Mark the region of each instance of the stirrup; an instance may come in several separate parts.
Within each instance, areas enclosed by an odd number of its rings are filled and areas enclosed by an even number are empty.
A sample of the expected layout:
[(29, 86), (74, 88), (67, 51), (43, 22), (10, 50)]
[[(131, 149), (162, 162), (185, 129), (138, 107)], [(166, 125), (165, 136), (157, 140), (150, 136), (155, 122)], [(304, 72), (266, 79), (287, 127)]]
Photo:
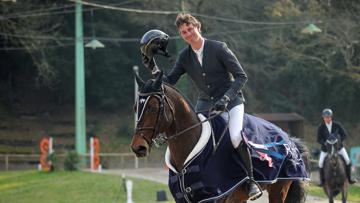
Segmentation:
[(260, 186), (255, 180), (251, 179), (248, 181), (251, 181), (247, 184), (249, 184), (248, 187), (250, 187), (250, 184), (253, 183), (257, 188), (259, 192), (256, 193), (251, 195), (249, 194), (248, 193), (249, 197), (249, 200), (253, 201), (257, 199), (262, 196), (263, 193), (261, 188)]
[(357, 183), (357, 180), (355, 179), (352, 179), (348, 180), (349, 184), (352, 184), (350, 185)]

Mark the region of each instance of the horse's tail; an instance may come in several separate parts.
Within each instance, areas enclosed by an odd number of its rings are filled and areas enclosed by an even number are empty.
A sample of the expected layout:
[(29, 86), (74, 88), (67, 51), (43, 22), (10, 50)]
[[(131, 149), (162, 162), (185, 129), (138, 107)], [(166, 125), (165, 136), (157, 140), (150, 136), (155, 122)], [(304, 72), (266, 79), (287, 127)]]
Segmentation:
[[(303, 203), (307, 200), (306, 199), (307, 194), (305, 189), (307, 184), (303, 181), (297, 180), (294, 181), (293, 181), (289, 189), (285, 202), (288, 203)], [(309, 165), (310, 158), (310, 154), (308, 148), (298, 139), (294, 138), (290, 138), (295, 144), (301, 155), (308, 173), (310, 176), (310, 163)]]
[(309, 173), (308, 174), (310, 178), (311, 173), (310, 162), (310, 152), (308, 148), (302, 143), (300, 139), (291, 137), (290, 140), (294, 142), (296, 146), (300, 153), (305, 165), (307, 173)]
[(290, 186), (289, 190), (286, 197), (285, 203), (303, 203), (307, 200), (306, 199), (307, 194), (305, 189), (306, 185), (307, 184), (303, 181), (295, 180), (295, 182), (294, 180)]

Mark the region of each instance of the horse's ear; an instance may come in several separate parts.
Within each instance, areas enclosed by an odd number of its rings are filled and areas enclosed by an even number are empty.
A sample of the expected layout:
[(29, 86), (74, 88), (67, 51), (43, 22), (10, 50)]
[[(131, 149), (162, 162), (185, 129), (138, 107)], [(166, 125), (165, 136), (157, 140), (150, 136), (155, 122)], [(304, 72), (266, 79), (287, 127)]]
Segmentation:
[(134, 71), (135, 78), (137, 83), (141, 90), (141, 88), (144, 88), (142, 87), (146, 84), (145, 83), (142, 79), (137, 72)]
[(163, 71), (161, 70), (157, 72), (156, 75), (153, 85), (154, 89), (156, 89), (156, 90), (160, 89), (161, 83), (162, 85)]

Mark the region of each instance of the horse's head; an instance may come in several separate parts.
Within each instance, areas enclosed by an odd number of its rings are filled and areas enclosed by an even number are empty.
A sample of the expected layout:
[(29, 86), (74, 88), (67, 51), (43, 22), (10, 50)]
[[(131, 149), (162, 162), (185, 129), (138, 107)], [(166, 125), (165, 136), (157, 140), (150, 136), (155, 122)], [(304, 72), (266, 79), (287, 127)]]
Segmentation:
[(326, 146), (327, 150), (331, 156), (332, 155), (337, 154), (338, 142), (338, 136), (335, 134), (329, 134), (331, 135), (327, 138), (326, 142)]
[(336, 165), (338, 154), (338, 136), (335, 134), (330, 134), (330, 135), (326, 141), (326, 147), (329, 154), (330, 159), (331, 163)]
[(166, 137), (162, 135), (171, 124), (173, 120), (173, 113), (172, 108), (166, 95), (165, 94), (165, 88), (162, 82), (162, 72), (160, 72), (155, 79), (150, 79), (145, 83), (137, 74), (136, 76), (137, 82), (140, 90), (138, 95), (138, 99), (135, 105), (135, 110), (137, 114), (137, 123), (134, 135), (132, 140), (131, 147), (134, 153), (139, 157), (143, 157), (148, 155), (150, 151), (152, 144), (158, 145), (160, 142), (164, 142), (166, 139)]

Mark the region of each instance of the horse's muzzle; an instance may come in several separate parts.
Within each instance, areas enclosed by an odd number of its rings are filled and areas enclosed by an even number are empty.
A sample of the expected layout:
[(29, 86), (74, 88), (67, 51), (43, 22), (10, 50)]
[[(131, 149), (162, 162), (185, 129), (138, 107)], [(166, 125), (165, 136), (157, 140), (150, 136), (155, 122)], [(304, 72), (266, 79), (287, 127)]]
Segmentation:
[(143, 146), (144, 145), (140, 145), (138, 146), (131, 146), (132, 151), (136, 154), (137, 157), (145, 157), (149, 154), (148, 153), (147, 147)]
[(137, 157), (144, 157), (148, 155), (149, 151), (149, 145), (146, 140), (141, 137), (137, 136), (134, 136), (132, 141), (131, 146), (132, 151), (136, 154)]

